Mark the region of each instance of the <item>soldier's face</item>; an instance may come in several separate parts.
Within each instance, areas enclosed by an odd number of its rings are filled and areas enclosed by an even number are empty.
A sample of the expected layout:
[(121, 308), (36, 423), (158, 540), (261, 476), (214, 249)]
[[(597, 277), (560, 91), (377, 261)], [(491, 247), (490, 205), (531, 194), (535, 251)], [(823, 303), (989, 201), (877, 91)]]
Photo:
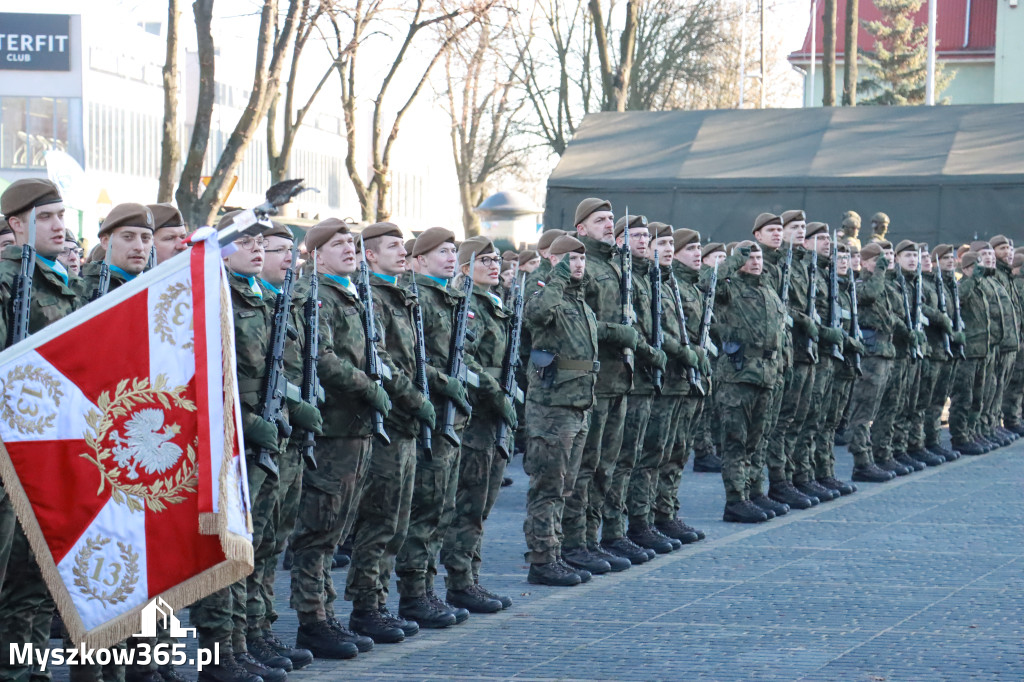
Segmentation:
[(586, 264), (586, 255), (583, 253), (570, 253), (569, 255), (570, 277), (575, 280), (580, 280), (584, 276)]
[(226, 267), (233, 272), (245, 276), (255, 276), (261, 273), (265, 259), (265, 238), (261, 236), (243, 236), (233, 242), (237, 249), (225, 259)]
[(454, 244), (446, 242), (428, 253), (417, 257), (419, 273), (443, 279), (451, 279), (455, 274), (457, 262), (457, 252)]
[(992, 268), (996, 266), (996, 255), (994, 250), (990, 248), (987, 248), (979, 251), (978, 262), (985, 267)]
[(334, 235), (322, 246), (317, 249), (317, 261), (319, 271), (339, 276), (349, 276), (358, 269), (354, 236), (350, 233), (339, 232)]
[(874, 273), (876, 269), (877, 265), (877, 257), (873, 257), (861, 261), (862, 269), (870, 273)]
[[(630, 248), (631, 254), (640, 257), (646, 257), (650, 246), (650, 233), (646, 227), (635, 227), (629, 229)], [(620, 235), (614, 242), (621, 247), (624, 242), (624, 236)]]
[(578, 235), (587, 237), (610, 244), (615, 244), (614, 229), (614, 214), (610, 211), (597, 211), (589, 216), (581, 223), (576, 226)]
[(165, 227), (159, 228), (155, 231), (154, 242), (156, 250), (156, 260), (158, 265), (186, 249), (185, 239), (188, 233), (183, 225), (179, 227)]
[[(486, 288), (498, 284), (500, 277), (500, 271), (502, 259), (499, 254), (492, 252), (481, 256), (477, 256), (473, 274), (474, 283)], [(462, 265), (462, 272), (467, 275), (469, 270), (469, 265)]]
[(855, 252), (850, 255), (850, 265), (851, 269), (855, 272), (859, 272), (861, 268), (861, 258), (859, 252)]
[(882, 249), (888, 263), (888, 269), (892, 270), (895, 268), (896, 262), (894, 255), (894, 252), (892, 248)]
[(395, 276), (404, 272), (408, 255), (402, 238), (390, 235), (386, 235), (375, 239), (368, 240), (367, 259), (369, 264), (374, 271), (391, 276)]
[(81, 270), (81, 248), (76, 242), (66, 241), (65, 246), (61, 253), (57, 258), (71, 274), (78, 276)]
[(932, 272), (933, 265), (930, 253), (922, 251), (920, 255), (922, 271), (925, 272)]
[(516, 273), (513, 268), (510, 268), (500, 273), (501, 282), (502, 286), (507, 289), (511, 289), (513, 284)]
[(746, 262), (740, 269), (741, 272), (745, 272), (754, 275), (761, 275), (763, 268), (763, 253), (759, 250), (752, 250)]
[(897, 257), (901, 268), (906, 271), (916, 270), (920, 256), (916, 250), (909, 249), (900, 253)]
[(279, 284), (284, 282), (285, 276), (292, 263), (292, 240), (279, 236), (268, 236), (266, 241), (264, 266), (261, 277), (272, 284)]
[(786, 242), (796, 245), (804, 243), (806, 227), (806, 221), (796, 220), (787, 224), (783, 229), (783, 237)]
[(703, 258), (702, 261), (705, 266), (712, 267), (719, 263), (726, 258), (726, 254), (722, 251), (717, 251)]
[[(34, 247), (40, 255), (52, 259), (59, 255), (63, 249), (65, 237), (65, 230), (64, 221), (65, 209), (62, 202), (51, 203), (36, 207), (36, 237)], [(15, 236), (15, 242), (20, 245), (27, 243), (31, 211), (27, 211), (19, 215), (9, 217), (8, 222)]]
[(115, 229), (108, 235), (101, 236), (101, 243), (105, 251), (109, 251), (109, 264), (120, 268), (132, 275), (138, 275), (144, 270), (149, 258), (153, 241), (153, 231), (143, 227), (123, 226)]
[(7, 246), (15, 244), (15, 237), (13, 232), (9, 231), (0, 234), (0, 250), (7, 247)]
[(777, 249), (782, 245), (784, 228), (780, 225), (772, 224), (763, 227), (755, 232), (754, 237), (760, 244)]
[(843, 276), (848, 275), (850, 268), (850, 254), (846, 253), (837, 253), (836, 264), (836, 270), (838, 275)]
[(666, 266), (670, 266), (673, 255), (673, 240), (671, 235), (664, 237), (660, 237), (653, 242), (651, 250), (652, 254), (652, 259), (655, 252), (658, 254), (658, 259), (659, 265)]
[(945, 272), (952, 272), (956, 266), (956, 257), (954, 252), (950, 251), (939, 258), (938, 261), (939, 267)]
[(831, 247), (831, 237), (826, 233), (819, 233), (813, 237), (804, 239), (803, 243), (804, 249), (815, 251), (818, 255), (825, 256), (829, 256)]
[(539, 266), (541, 262), (541, 258), (539, 256), (532, 259), (520, 266), (520, 270), (527, 273), (531, 273), (535, 271)]
[(1009, 243), (1005, 243), (999, 245), (994, 248), (994, 252), (997, 259), (1009, 265), (1012, 264), (1013, 256), (1013, 246)]
[(675, 259), (691, 269), (696, 270), (700, 269), (701, 259), (701, 246), (698, 240), (685, 246), (674, 254)]

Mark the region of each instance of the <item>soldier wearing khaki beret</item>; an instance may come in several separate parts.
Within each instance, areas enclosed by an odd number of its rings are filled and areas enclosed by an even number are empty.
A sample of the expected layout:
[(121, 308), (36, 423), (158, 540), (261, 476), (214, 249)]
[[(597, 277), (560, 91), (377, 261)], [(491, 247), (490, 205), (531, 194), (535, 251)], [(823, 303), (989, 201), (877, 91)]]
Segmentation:
[(81, 295), (89, 300), (100, 294), (100, 278), (105, 265), (109, 272), (109, 292), (132, 280), (144, 271), (149, 261), (153, 245), (154, 229), (153, 214), (147, 206), (135, 203), (125, 203), (114, 206), (101, 225), (99, 232), (99, 245), (104, 255), (98, 261), (87, 263), (82, 269), (81, 278), (76, 285)]
[(154, 241), (156, 257), (156, 263), (159, 264), (180, 253), (186, 249), (185, 239), (188, 233), (182, 215), (174, 205), (169, 203), (148, 204), (154, 220)]

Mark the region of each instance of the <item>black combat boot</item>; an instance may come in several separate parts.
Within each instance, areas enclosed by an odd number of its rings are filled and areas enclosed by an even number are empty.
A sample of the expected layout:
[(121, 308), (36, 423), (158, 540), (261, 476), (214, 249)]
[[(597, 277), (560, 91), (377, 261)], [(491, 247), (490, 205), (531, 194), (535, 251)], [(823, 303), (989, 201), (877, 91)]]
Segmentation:
[(986, 450), (978, 443), (973, 441), (957, 442), (951, 442), (951, 448), (963, 455), (968, 455), (972, 456), (985, 454)]
[(347, 628), (336, 618), (332, 617), (328, 617), (327, 622), (330, 626), (338, 635), (342, 641), (350, 642), (357, 647), (358, 652), (363, 653), (371, 651), (374, 645), (374, 641), (369, 637), (357, 634)]
[(892, 472), (899, 476), (904, 476), (909, 474), (914, 470), (893, 459), (887, 459), (889, 460), (876, 461), (876, 466), (883, 470)]
[(629, 559), (609, 552), (598, 544), (591, 545), (593, 546), (588, 545), (588, 550), (595, 556), (600, 558), (609, 564), (612, 572), (619, 572), (627, 570), (633, 565)]
[(633, 564), (641, 564), (649, 561), (651, 557), (645, 550), (634, 543), (627, 538), (623, 537), (606, 540), (602, 540), (600, 546), (606, 551), (610, 553), (627, 559)]
[(581, 583), (588, 583), (592, 578), (592, 574), (585, 569), (572, 567), (567, 564), (561, 556), (556, 561), (562, 565), (566, 569), (576, 574), (580, 577)]
[(737, 502), (727, 503), (723, 515), (723, 521), (729, 522), (750, 523), (760, 523), (768, 520), (766, 513), (760, 508), (748, 500), (743, 500)]
[(853, 481), (879, 483), (890, 481), (897, 475), (894, 472), (882, 469), (873, 463), (862, 466), (854, 466), (851, 477)]
[(856, 485), (839, 480), (833, 476), (825, 476), (827, 477), (818, 478), (817, 482), (821, 485), (832, 490), (837, 491), (842, 495), (847, 495), (852, 494), (857, 491)]
[(289, 647), (282, 641), (271, 631), (264, 631), (263, 636), (264, 641), (275, 651), (291, 660), (295, 670), (305, 667), (313, 662), (314, 657), (311, 651), (305, 648), (298, 647), (294, 648)]
[(658, 530), (655, 526), (649, 525), (649, 527), (654, 534), (658, 536), (671, 543), (673, 551), (679, 549), (683, 546), (683, 542), (673, 537), (668, 536)]
[(757, 496), (751, 497), (751, 502), (756, 506), (766, 513), (771, 512), (772, 514), (769, 518), (779, 517), (786, 514), (790, 509), (788, 504), (778, 502), (763, 494)]
[(818, 499), (820, 503), (830, 501), (834, 498), (832, 490), (823, 487), (811, 480), (800, 482), (794, 481), (793, 484), (797, 491), (813, 499)]
[(771, 482), (767, 495), (772, 499), (776, 501), (787, 505), (792, 509), (802, 510), (811, 508), (819, 502), (816, 497), (809, 497), (798, 490), (789, 481)]
[(453, 606), (465, 609), (471, 613), (488, 614), (498, 612), (502, 610), (502, 605), (500, 601), (486, 597), (471, 588), (461, 590), (457, 590), (449, 588), (446, 594), (446, 601)]
[(563, 548), (562, 553), (562, 557), (569, 566), (574, 569), (584, 569), (595, 575), (600, 575), (611, 571), (611, 567), (609, 563), (602, 558), (595, 556), (585, 547), (574, 547), (572, 548)]
[(1024, 422), (1016, 422), (1011, 424), (1006, 424), (1006, 428), (1014, 432), (1019, 436), (1024, 436)]
[(693, 471), (700, 473), (721, 473), (722, 465), (722, 459), (713, 451), (708, 453), (696, 453), (693, 462)]
[(926, 449), (922, 448), (917, 450), (908, 451), (907, 456), (919, 462), (923, 463), (927, 466), (937, 466), (946, 462), (945, 457), (934, 454)]
[(251, 673), (237, 662), (230, 648), (221, 646), (219, 663), (205, 666), (198, 674), (198, 682), (260, 682), (262, 678), (258, 675)]
[(661, 533), (671, 538), (678, 540), (684, 545), (699, 541), (705, 537), (703, 532), (689, 526), (677, 517), (664, 521), (655, 521), (655, 528)]
[(411, 637), (418, 633), (420, 629), (419, 625), (415, 620), (403, 618), (400, 614), (396, 615), (389, 611), (386, 604), (380, 604), (378, 610), (385, 620), (392, 622), (400, 628), (406, 637)]
[(314, 657), (328, 659), (350, 659), (356, 657), (358, 653), (358, 647), (352, 642), (343, 640), (337, 631), (332, 628), (327, 620), (309, 624), (300, 624), (296, 638), (296, 644), (311, 652)]
[(470, 611), (465, 608), (454, 606), (440, 599), (435, 592), (432, 587), (427, 587), (425, 595), (429, 601), (434, 604), (437, 608), (451, 612), (455, 616), (456, 624), (460, 624), (469, 619)]
[(944, 459), (944, 461), (949, 462), (954, 461), (959, 458), (959, 453), (937, 444), (926, 446), (926, 449), (931, 453)]
[(275, 650), (261, 637), (247, 637), (246, 642), (248, 653), (260, 663), (269, 668), (278, 668), (288, 672), (292, 671), (294, 667), (291, 659), (279, 653)]
[(266, 682), (284, 682), (288, 678), (286, 670), (278, 668), (269, 668), (260, 662), (247, 652), (233, 654), (235, 661), (244, 669), (250, 673), (258, 676)]
[(564, 565), (556, 561), (546, 563), (531, 563), (527, 579), (530, 584), (554, 586), (575, 586), (581, 583), (580, 576)]
[(402, 597), (400, 600), (398, 616), (402, 619), (415, 622), (421, 627), (429, 629), (443, 629), (455, 624), (456, 620), (455, 615), (445, 609), (440, 609), (424, 595), (417, 597)]
[(494, 593), (477, 582), (472, 589), (476, 593), (481, 595), (487, 598), (497, 600), (502, 606), (502, 610), (510, 608), (513, 604), (512, 598), (505, 595), (499, 595)]
[(350, 617), (349, 629), (355, 633), (369, 637), (376, 643), (398, 643), (404, 641), (405, 637), (404, 632), (395, 621), (385, 618), (378, 610), (369, 609), (365, 610), (353, 610)]
[(653, 532), (651, 528), (645, 521), (641, 523), (631, 524), (627, 531), (627, 536), (629, 540), (643, 548), (651, 549), (660, 554), (666, 554), (673, 551), (673, 545), (669, 542), (667, 538), (660, 538)]
[(914, 472), (922, 471), (927, 468), (927, 465), (908, 456), (906, 452), (895, 453), (893, 459), (906, 467), (910, 468)]

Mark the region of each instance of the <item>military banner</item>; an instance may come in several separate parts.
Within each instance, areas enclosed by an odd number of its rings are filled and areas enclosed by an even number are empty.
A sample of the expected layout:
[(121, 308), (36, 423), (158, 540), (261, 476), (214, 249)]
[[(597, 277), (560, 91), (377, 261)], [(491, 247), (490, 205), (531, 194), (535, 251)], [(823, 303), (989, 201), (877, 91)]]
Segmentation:
[(95, 647), (106, 647), (138, 631), (142, 607), (158, 595), (176, 610), (251, 573), (253, 561), (236, 389), (230, 304), (219, 249), (213, 232), (206, 227), (190, 254), (176, 257), (0, 354), (0, 474), (73, 641)]

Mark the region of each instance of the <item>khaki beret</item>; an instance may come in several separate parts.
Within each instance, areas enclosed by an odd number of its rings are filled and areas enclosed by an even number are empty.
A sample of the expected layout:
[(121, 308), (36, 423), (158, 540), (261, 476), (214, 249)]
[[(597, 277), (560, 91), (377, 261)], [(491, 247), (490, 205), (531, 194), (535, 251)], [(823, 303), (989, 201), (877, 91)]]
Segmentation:
[(734, 241), (726, 244), (725, 247), (725, 251), (727, 255), (731, 255), (733, 252), (738, 242)]
[(1010, 240), (1006, 236), (1002, 235), (996, 235), (989, 240), (989, 244), (994, 248), (1001, 245), (1010, 243)]
[(568, 234), (566, 231), (558, 229), (551, 229), (543, 232), (540, 237), (537, 244), (537, 250), (540, 251), (549, 249), (554, 241), (559, 237)]
[(928, 252), (930, 256), (930, 247), (927, 242), (919, 242), (917, 245), (919, 251)]
[(878, 242), (870, 242), (860, 250), (860, 256), (862, 260), (868, 260), (876, 257), (882, 254), (883, 248)]
[(242, 213), (243, 210), (237, 209), (228, 212), (221, 216), (221, 217), (217, 224), (215, 229), (219, 232), (225, 229), (233, 224), (235, 217)]
[(377, 222), (366, 227), (360, 232), (359, 248), (362, 248), (363, 240), (372, 239), (385, 236), (391, 236), (400, 238), (404, 237), (400, 228), (393, 223), (387, 222)]
[(655, 222), (648, 223), (648, 226), (652, 239), (656, 239), (673, 235), (673, 226), (660, 222)]
[(904, 239), (897, 244), (893, 252), (897, 255), (905, 251), (918, 249), (918, 244), (912, 241), (913, 240)]
[(937, 261), (946, 255), (950, 253), (953, 249), (952, 245), (948, 244), (939, 244), (932, 250), (931, 255), (933, 259)]
[(38, 206), (61, 202), (62, 198), (56, 185), (48, 179), (40, 178), (27, 178), (16, 181), (8, 186), (0, 197), (0, 213), (7, 217), (17, 215)]
[(481, 235), (468, 238), (460, 244), (457, 253), (459, 267), (469, 263), (472, 256), (478, 257), (484, 254), (498, 253), (492, 241), (487, 237)]
[(781, 219), (784, 226), (795, 221), (806, 221), (806, 213), (802, 210), (786, 210), (781, 215)]
[(101, 243), (97, 243), (90, 251), (85, 260), (85, 263), (101, 261), (105, 259), (106, 253)]
[(829, 232), (829, 227), (826, 223), (818, 222), (811, 222), (807, 224), (805, 234), (805, 239), (810, 239), (817, 235), (823, 234), (827, 235)]
[(1020, 268), (1024, 263), (1024, 254), (1015, 254), (1012, 261), (1011, 268), (1014, 269)]
[(125, 226), (144, 228), (155, 231), (153, 215), (146, 205), (134, 203), (122, 203), (112, 208), (104, 220), (98, 233), (99, 236), (110, 234), (117, 228)]
[(522, 252), (523, 253), (518, 254), (517, 261), (520, 266), (540, 257), (537, 251), (527, 249)]
[(974, 251), (969, 251), (960, 258), (960, 266), (962, 270), (972, 266), (976, 264), (978, 260), (978, 252)]
[(842, 220), (842, 227), (847, 228), (851, 227), (860, 229), (861, 225), (861, 216), (855, 211), (849, 210), (844, 212)]
[(872, 224), (880, 224), (887, 225), (890, 223), (890, 219), (888, 215), (882, 212), (878, 212), (873, 215), (871, 220)]
[(752, 252), (755, 251), (761, 251), (761, 246), (757, 242), (750, 240), (742, 240), (734, 245), (733, 249), (734, 251), (741, 248), (750, 248)]
[(725, 247), (722, 243), (714, 242), (708, 242), (702, 249), (702, 258), (705, 258), (714, 253), (720, 251), (724, 253), (725, 251)]
[(452, 231), (442, 227), (431, 227), (426, 230), (417, 237), (414, 247), (413, 256), (418, 256), (427, 254), (445, 243), (455, 244), (455, 235)]
[(13, 229), (10, 226), (6, 219), (7, 218), (0, 217), (0, 235), (8, 233), (13, 233)]
[(507, 271), (512, 270), (517, 266), (518, 262), (514, 260), (503, 260), (501, 265), (500, 272), (503, 273)]
[(882, 239), (877, 242), (882, 249), (892, 249), (894, 244), (888, 240)]
[(294, 236), (291, 229), (284, 225), (275, 221), (271, 221), (271, 228), (263, 232), (263, 236), (268, 237), (273, 236), (282, 237), (290, 240), (294, 240)]
[(167, 203), (147, 204), (153, 216), (154, 228), (156, 230), (166, 227), (180, 227), (184, 226), (184, 221), (181, 213), (173, 204)]
[(783, 225), (783, 219), (772, 213), (765, 212), (760, 214), (756, 217), (752, 231), (752, 233), (755, 233), (762, 228), (768, 225)]
[(678, 230), (674, 231), (673, 235), (674, 247), (674, 252), (677, 252), (686, 246), (695, 242), (700, 243), (700, 236), (699, 232), (687, 228), (683, 228)]
[(586, 253), (586, 248), (584, 244), (574, 237), (567, 235), (563, 235), (554, 241), (550, 248), (549, 256), (562, 256), (568, 253)]
[(989, 242), (982, 240), (972, 241), (970, 245), (970, 250), (975, 252), (987, 249), (993, 249)]
[(1014, 249), (1014, 253), (1016, 254), (1020, 254), (1024, 253), (1024, 246), (1019, 246)]
[(407, 254), (411, 256), (416, 242), (416, 238), (413, 238), (406, 241), (404, 245)]
[(837, 244), (836, 249), (837, 254), (850, 254), (850, 249), (848, 245), (841, 242)]
[[(74, 243), (78, 245), (79, 241), (77, 237), (71, 230), (66, 228), (65, 233), (65, 243)], [(0, 229), (0, 234), (2, 234), (4, 230)]]
[(585, 221), (589, 216), (598, 211), (612, 211), (612, 206), (610, 202), (606, 200), (597, 198), (587, 198), (580, 202), (575, 212), (574, 225), (578, 225)]
[(307, 231), (304, 241), (307, 252), (311, 253), (325, 244), (335, 235), (339, 233), (351, 233), (350, 224), (342, 220), (332, 217), (319, 222)]
[[(644, 227), (648, 227), (648, 222), (646, 216), (637, 214), (637, 215), (629, 215), (629, 225), (630, 229)], [(616, 237), (622, 235), (625, 229), (626, 221), (626, 215), (616, 220), (614, 232)]]
[(503, 260), (514, 260), (518, 259), (518, 253), (514, 250), (509, 249), (502, 252), (501, 256)]
[(957, 249), (956, 254), (958, 259), (962, 257), (963, 255), (971, 250), (970, 244), (966, 243), (960, 245)]

